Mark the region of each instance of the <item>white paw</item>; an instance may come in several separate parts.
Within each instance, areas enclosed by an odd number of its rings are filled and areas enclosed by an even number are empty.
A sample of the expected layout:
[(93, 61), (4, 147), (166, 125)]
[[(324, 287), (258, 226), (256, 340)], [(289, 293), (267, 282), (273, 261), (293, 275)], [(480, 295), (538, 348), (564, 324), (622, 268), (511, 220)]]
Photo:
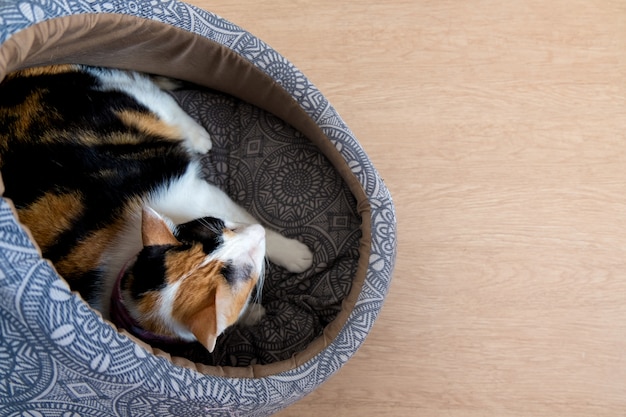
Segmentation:
[(209, 134), (203, 127), (194, 122), (192, 123), (186, 124), (183, 126), (184, 134), (187, 139), (187, 143), (190, 150), (198, 153), (203, 154), (207, 153), (212, 147), (212, 142)]
[(260, 304), (255, 303), (251, 303), (243, 314), (238, 321), (241, 325), (250, 326), (258, 324), (265, 315), (265, 308)]
[(311, 267), (313, 262), (313, 254), (309, 248), (304, 244), (294, 239), (283, 238), (283, 236), (270, 238), (268, 235), (267, 244), (267, 254), (271, 261), (293, 273), (300, 273), (305, 271)]

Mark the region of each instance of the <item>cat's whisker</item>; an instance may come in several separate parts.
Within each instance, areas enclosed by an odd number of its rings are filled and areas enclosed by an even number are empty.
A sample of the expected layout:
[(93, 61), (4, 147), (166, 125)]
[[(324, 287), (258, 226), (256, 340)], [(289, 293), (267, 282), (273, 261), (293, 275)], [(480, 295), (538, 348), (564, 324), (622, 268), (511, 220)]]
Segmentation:
[(269, 266), (269, 262), (267, 258), (263, 258), (263, 262), (261, 265), (259, 274), (259, 278), (257, 284), (257, 288), (255, 296), (255, 302), (261, 304), (262, 300), (262, 296), (264, 283), (265, 279), (265, 273), (267, 269)]
[(211, 232), (218, 234), (222, 232), (216, 225), (209, 222), (205, 219), (203, 218), (201, 218), (197, 220)]

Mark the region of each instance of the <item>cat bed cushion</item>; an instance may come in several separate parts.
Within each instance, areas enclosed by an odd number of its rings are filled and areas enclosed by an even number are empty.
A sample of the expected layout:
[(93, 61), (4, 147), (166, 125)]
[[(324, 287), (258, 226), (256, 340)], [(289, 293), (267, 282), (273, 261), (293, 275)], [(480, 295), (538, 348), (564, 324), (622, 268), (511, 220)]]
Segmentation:
[(380, 310), (388, 288), (395, 257), (395, 216), (389, 193), (349, 129), (310, 81), (282, 56), (244, 30), (212, 14), (177, 1), (94, 2), (42, 0), (0, 4), (0, 79), (17, 68), (68, 62), (124, 68), (170, 76), (193, 83), (173, 94), (183, 108), (208, 129), (215, 145), (204, 162), (206, 176), (267, 225), (306, 243), (315, 253), (314, 266), (303, 274), (292, 274), (270, 265), (262, 299), (268, 313), (257, 327), (233, 327), (223, 334), (213, 355), (193, 344), (169, 353), (143, 343), (105, 321), (72, 292), (40, 253), (16, 217), (9, 200), (0, 200), (0, 410), (9, 415), (64, 413), (84, 415), (269, 415), (308, 394), (342, 366), (362, 344)]

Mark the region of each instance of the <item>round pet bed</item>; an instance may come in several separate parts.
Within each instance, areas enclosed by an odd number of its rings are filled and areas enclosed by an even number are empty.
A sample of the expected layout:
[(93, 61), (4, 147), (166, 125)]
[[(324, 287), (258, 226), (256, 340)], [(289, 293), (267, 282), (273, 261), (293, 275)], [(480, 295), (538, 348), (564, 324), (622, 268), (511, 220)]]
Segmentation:
[(74, 294), (41, 254), (16, 216), (10, 200), (0, 199), (0, 415), (126, 416), (269, 415), (307, 395), (341, 367), (362, 344), (380, 310), (390, 282), (396, 251), (394, 210), (389, 193), (349, 129), (313, 84), (282, 56), (244, 30), (208, 12), (177, 1), (33, 0), (0, 3), (0, 81), (8, 73), (21, 68), (57, 63), (79, 63), (128, 69), (169, 76), (186, 81), (184, 88), (174, 93), (181, 106), (210, 131), (214, 144), (205, 164), (207, 177), (267, 225), (306, 243), (315, 251), (314, 267), (302, 274), (289, 274), (274, 265), (269, 268), (262, 298), (268, 313), (258, 325), (246, 328), (235, 326), (224, 333), (213, 355), (193, 345), (174, 351), (147, 345), (109, 323)]

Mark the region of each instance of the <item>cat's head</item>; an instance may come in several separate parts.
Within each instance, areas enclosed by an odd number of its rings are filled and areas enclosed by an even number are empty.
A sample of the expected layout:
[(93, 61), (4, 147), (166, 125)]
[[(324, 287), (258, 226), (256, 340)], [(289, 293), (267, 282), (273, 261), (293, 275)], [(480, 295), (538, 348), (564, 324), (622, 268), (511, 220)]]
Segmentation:
[(144, 246), (133, 265), (129, 266), (123, 279), (122, 287), (123, 297), (126, 307), (135, 320), (143, 329), (158, 335), (171, 336), (190, 341), (197, 340), (212, 353), (218, 336), (229, 326), (235, 323), (245, 310), (256, 285), (262, 286), (265, 249), (265, 233), (262, 226), (254, 225), (238, 228), (214, 218), (202, 218), (177, 226), (173, 232), (164, 219), (151, 209), (144, 209), (142, 216), (142, 237)]

